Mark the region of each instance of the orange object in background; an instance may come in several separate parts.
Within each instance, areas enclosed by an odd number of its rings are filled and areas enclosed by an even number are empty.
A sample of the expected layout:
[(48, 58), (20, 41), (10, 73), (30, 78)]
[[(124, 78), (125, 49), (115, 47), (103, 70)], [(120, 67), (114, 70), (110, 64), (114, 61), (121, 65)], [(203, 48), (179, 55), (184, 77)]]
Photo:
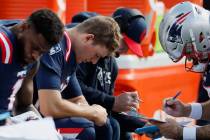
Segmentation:
[(88, 10), (90, 11), (97, 12), (104, 15), (108, 15), (108, 16), (112, 14), (116, 9), (116, 8), (123, 7), (135, 8), (141, 11), (144, 15), (148, 14), (151, 10), (151, 8), (149, 4), (148, 0), (113, 0), (88, 0)]
[(66, 12), (66, 23), (70, 23), (71, 21), (72, 16), (73, 16), (78, 13), (83, 11), (87, 11), (87, 0), (66, 0), (66, 9), (67, 7)]
[(66, 23), (66, 0), (52, 0), (50, 1), (52, 6), (51, 8), (58, 16), (63, 22), (64, 23)]
[(28, 0), (1, 0), (0, 17), (0, 19), (24, 19), (28, 16), (34, 11), (43, 8), (47, 8), (52, 10), (56, 13), (58, 14), (58, 15), (62, 20), (65, 24), (65, 2), (64, 4), (65, 0), (36, 0), (32, 1)]
[[(170, 9), (170, 8), (178, 3), (186, 1), (186, 0), (161, 0), (165, 5), (166, 9)], [(203, 1), (204, 0), (188, 0), (189, 1), (196, 4), (201, 5), (202, 5)]]
[(38, 0), (34, 1), (26, 0), (1, 0), (0, 11), (0, 19), (23, 19), (30, 15), (33, 11), (42, 8), (48, 8), (52, 9), (52, 1), (48, 0)]
[(144, 114), (148, 116), (152, 117), (155, 110), (161, 109), (162, 107), (162, 100), (167, 97), (171, 97), (174, 96), (177, 91), (181, 91), (183, 93), (178, 98), (185, 102), (189, 102), (196, 101), (197, 97), (198, 85), (200, 79), (200, 75), (194, 73), (186, 72), (183, 65), (176, 65), (174, 66), (170, 66), (146, 69), (135, 69), (120, 70), (120, 71), (116, 85), (116, 89), (117, 93), (115, 94), (120, 94), (120, 92), (125, 91), (132, 91), (136, 90), (139, 91), (139, 97), (144, 101), (141, 105), (139, 111)]

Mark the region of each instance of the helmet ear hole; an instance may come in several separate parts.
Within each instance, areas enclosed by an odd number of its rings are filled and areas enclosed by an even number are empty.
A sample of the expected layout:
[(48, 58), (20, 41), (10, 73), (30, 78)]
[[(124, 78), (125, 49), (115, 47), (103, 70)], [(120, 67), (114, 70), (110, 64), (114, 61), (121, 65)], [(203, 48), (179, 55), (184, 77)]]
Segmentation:
[(203, 45), (203, 48), (206, 49), (208, 47), (205, 45)]
[(175, 48), (172, 48), (173, 51), (177, 49), (177, 46), (173, 47)]
[(200, 32), (199, 37), (199, 42), (201, 43), (204, 39), (205, 38), (202, 32)]

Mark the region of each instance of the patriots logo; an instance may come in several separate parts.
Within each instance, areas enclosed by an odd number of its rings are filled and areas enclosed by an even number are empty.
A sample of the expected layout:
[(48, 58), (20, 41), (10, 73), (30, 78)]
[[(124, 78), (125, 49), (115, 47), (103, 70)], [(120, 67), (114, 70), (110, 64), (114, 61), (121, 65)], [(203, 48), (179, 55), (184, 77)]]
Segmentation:
[(61, 51), (61, 47), (60, 44), (56, 44), (58, 45), (52, 47), (49, 52), (50, 55), (52, 55)]
[(191, 12), (191, 11), (185, 14), (183, 13), (177, 16), (176, 18), (178, 18), (175, 22), (171, 27), (169, 31), (167, 40), (173, 43), (176, 43), (174, 42), (178, 43), (183, 44), (182, 37), (181, 39), (182, 24), (186, 19), (187, 17)]

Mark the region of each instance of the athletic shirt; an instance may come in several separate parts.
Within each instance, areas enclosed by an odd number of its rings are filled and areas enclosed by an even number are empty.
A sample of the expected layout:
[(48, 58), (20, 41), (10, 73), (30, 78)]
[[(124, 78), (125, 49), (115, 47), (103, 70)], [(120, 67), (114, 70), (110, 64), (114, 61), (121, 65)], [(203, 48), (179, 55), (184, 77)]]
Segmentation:
[(41, 89), (47, 89), (58, 90), (62, 93), (62, 97), (66, 99), (76, 97), (82, 94), (82, 92), (75, 73), (77, 65), (74, 51), (72, 50), (71, 49), (71, 42), (66, 32), (65, 32), (63, 37), (60, 42), (56, 45), (52, 47), (50, 51), (42, 56), (40, 63), (40, 67), (38, 72), (36, 76), (36, 85), (38, 90)]
[(16, 42), (15, 37), (15, 36), (7, 27), (1, 26), (0, 27), (0, 72), (1, 76), (0, 81), (0, 110), (3, 111), (7, 111), (12, 109), (15, 100), (15, 96), (18, 91), (19, 90), (26, 75), (28, 70), (30, 69), (32, 65), (25, 66), (25, 67), (18, 61), (16, 51), (17, 53), (18, 46), (14, 43)]
[(209, 98), (210, 96), (210, 63), (209, 63), (203, 75), (203, 83), (202, 83), (204, 88), (208, 94)]
[(80, 63), (77, 69), (77, 77), (81, 87), (83, 94), (90, 105), (91, 104), (98, 104), (106, 108), (106, 109), (108, 113), (112, 110), (114, 103), (114, 98), (113, 93), (114, 89), (114, 85), (118, 72), (118, 67), (114, 57), (105, 57), (107, 58), (102, 58), (96, 63), (98, 64), (86, 63)]

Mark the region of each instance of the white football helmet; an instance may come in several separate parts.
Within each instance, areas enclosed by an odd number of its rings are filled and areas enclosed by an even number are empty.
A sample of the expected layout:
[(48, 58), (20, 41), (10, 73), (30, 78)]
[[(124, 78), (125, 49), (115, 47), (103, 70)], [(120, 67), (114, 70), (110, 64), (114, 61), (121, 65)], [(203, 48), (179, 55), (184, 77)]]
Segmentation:
[[(201, 7), (197, 5), (193, 4), (189, 2), (182, 2), (172, 7), (169, 11), (164, 17), (160, 24), (159, 31), (159, 38), (162, 48), (167, 52), (169, 56), (174, 62), (178, 62), (185, 55), (185, 66), (186, 70), (190, 71), (199, 72), (204, 72), (208, 62), (209, 62), (210, 56), (210, 12)], [(187, 65), (189, 60), (192, 64), (189, 68)]]

